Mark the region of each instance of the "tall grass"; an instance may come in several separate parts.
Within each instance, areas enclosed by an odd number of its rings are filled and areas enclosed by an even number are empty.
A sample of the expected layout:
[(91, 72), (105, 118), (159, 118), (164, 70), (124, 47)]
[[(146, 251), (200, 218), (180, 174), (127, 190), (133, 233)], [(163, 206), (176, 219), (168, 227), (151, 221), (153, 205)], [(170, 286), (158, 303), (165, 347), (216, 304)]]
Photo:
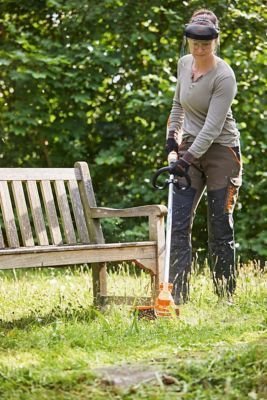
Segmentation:
[[(90, 270), (86, 267), (71, 269), (22, 270), (0, 272), (0, 399), (11, 399), (193, 399), (267, 399), (267, 384), (266, 361), (267, 357), (266, 312), (266, 274), (253, 262), (239, 269), (238, 283), (234, 305), (230, 307), (225, 302), (219, 302), (213, 292), (212, 283), (207, 267), (200, 273), (194, 273), (192, 277), (191, 302), (181, 307), (181, 318), (174, 320), (136, 321), (128, 306), (110, 306), (102, 313), (92, 307), (92, 282)], [(117, 271), (111, 269), (108, 276), (109, 294), (139, 296), (149, 295), (150, 277), (142, 271), (137, 273), (132, 266), (123, 263)], [(99, 367), (120, 365), (124, 371), (139, 364), (141, 369), (151, 365), (159, 372), (156, 381), (140, 385), (117, 387), (104, 385), (99, 374)], [(173, 379), (163, 380), (166, 374)]]

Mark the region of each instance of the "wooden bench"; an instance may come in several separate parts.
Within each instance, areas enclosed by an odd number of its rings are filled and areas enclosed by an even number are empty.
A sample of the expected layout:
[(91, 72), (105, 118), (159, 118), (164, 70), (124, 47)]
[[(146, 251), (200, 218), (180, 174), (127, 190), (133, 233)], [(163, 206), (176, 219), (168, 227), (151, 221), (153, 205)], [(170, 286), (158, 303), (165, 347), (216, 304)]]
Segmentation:
[[(56, 267), (88, 263), (92, 263), (93, 277), (93, 292), (94, 300), (97, 304), (105, 302), (107, 295), (106, 262), (134, 261), (139, 266), (146, 269), (151, 275), (153, 294), (157, 292), (163, 269), (165, 245), (164, 226), (164, 217), (167, 212), (166, 207), (161, 205), (150, 205), (124, 209), (116, 209), (97, 207), (88, 165), (84, 162), (76, 162), (73, 168), (0, 168), (0, 269), (26, 268), (33, 267)], [(100, 222), (101, 218), (120, 217), (144, 217), (148, 217), (149, 229), (149, 237), (147, 241), (105, 244), (104, 238)]]

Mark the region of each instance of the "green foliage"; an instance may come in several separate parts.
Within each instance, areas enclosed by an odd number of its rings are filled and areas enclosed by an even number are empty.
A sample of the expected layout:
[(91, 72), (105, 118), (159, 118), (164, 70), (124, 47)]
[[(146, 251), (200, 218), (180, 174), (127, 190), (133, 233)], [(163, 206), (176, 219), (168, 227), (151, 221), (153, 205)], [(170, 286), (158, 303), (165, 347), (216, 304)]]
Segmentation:
[[(187, 3), (173, 0), (133, 1), (88, 0), (54, 1), (39, 0), (23, 2), (7, 1), (0, 4), (2, 30), (0, 54), (0, 133), (1, 137), (0, 166), (69, 166), (78, 160), (86, 160), (90, 164), (97, 196), (101, 205), (122, 207), (166, 201), (166, 193), (156, 192), (151, 188), (150, 179), (153, 171), (164, 164), (165, 126), (170, 109), (175, 86), (176, 66), (182, 38), (183, 26), (195, 9), (206, 6), (215, 11), (221, 21), (221, 55), (232, 67), (236, 73), (239, 90), (233, 109), (241, 134), (244, 163), (244, 182), (236, 215), (236, 233), (242, 254), (249, 253), (256, 257), (267, 255), (266, 237), (263, 233), (267, 220), (264, 194), (267, 188), (265, 153), (266, 155), (266, 129), (263, 118), (264, 105), (263, 98), (266, 79), (263, 74), (264, 50), (264, 7), (260, 1), (207, 1), (193, 0)], [(195, 250), (206, 248), (205, 206), (201, 204), (194, 232)]]

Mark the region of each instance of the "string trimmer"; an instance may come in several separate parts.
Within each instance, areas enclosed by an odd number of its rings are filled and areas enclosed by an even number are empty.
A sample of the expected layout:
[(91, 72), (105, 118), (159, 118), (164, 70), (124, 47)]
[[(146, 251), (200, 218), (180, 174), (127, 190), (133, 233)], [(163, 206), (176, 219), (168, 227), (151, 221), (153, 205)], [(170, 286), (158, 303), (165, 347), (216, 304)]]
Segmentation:
[[(172, 283), (169, 283), (170, 257), (171, 241), (172, 219), (173, 197), (173, 188), (175, 184), (180, 189), (186, 189), (191, 186), (191, 180), (188, 174), (185, 174), (185, 178), (187, 182), (187, 186), (180, 187), (177, 178), (170, 172), (172, 165), (177, 159), (177, 152), (171, 152), (168, 158), (169, 162), (169, 166), (161, 168), (155, 172), (152, 178), (152, 184), (154, 188), (162, 190), (169, 186), (168, 193), (168, 210), (166, 228), (166, 242), (165, 249), (164, 272), (163, 280), (160, 284), (159, 293), (154, 305), (150, 306), (138, 306), (135, 308), (138, 312), (138, 318), (144, 318), (153, 319), (157, 317), (169, 318), (179, 315), (179, 310), (175, 305), (171, 292), (173, 287)], [(160, 175), (167, 172), (169, 175), (162, 186), (157, 185), (157, 180)]]

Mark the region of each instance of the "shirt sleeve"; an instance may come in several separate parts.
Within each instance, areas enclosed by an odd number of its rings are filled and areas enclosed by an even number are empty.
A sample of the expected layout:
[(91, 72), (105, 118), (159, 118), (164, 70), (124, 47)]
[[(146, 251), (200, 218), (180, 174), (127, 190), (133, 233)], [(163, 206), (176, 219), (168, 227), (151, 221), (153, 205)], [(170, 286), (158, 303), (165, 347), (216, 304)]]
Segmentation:
[(176, 88), (173, 100), (172, 107), (168, 121), (167, 132), (167, 137), (170, 137), (168, 132), (172, 132), (175, 131), (176, 137), (175, 137), (179, 144), (180, 140), (181, 142), (182, 131), (182, 127), (184, 119), (184, 111), (181, 105), (180, 100), (180, 64), (178, 61), (177, 74), (177, 81)]
[(230, 109), (233, 100), (236, 94), (236, 82), (234, 76), (228, 76), (223, 78), (217, 83), (213, 93), (211, 99), (208, 111), (203, 128), (201, 130), (196, 137), (193, 143), (188, 150), (194, 157), (198, 158), (202, 156), (208, 149), (215, 139), (219, 136), (222, 131), (226, 118), (227, 114)]

